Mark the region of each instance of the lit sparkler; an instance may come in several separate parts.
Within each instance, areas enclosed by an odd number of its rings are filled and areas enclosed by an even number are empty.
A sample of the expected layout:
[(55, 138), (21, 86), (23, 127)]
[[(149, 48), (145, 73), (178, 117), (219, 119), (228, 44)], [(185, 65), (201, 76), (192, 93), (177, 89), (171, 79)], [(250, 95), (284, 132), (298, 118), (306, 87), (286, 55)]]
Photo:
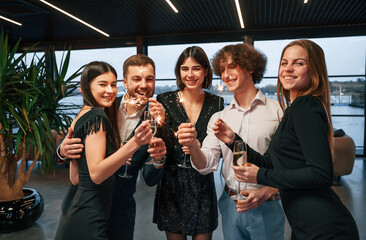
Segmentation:
[(171, 128), (171, 129), (173, 132), (175, 137), (178, 138), (178, 133)]
[(162, 118), (159, 114), (156, 118), (156, 121), (159, 126), (160, 126), (164, 125), (162, 124), (165, 123), (162, 119)]
[(219, 114), (218, 112), (219, 116), (219, 120), (220, 118), (220, 114), (221, 100), (221, 94), (224, 88), (224, 87), (221, 83), (221, 81), (218, 85), (217, 89), (219, 92)]

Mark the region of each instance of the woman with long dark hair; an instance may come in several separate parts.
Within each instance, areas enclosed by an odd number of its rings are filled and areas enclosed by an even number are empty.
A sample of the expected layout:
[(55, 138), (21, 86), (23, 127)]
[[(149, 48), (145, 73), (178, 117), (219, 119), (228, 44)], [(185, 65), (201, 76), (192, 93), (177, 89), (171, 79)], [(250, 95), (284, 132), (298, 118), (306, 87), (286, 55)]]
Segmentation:
[(194, 46), (185, 49), (178, 58), (175, 69), (175, 73), (179, 90), (165, 93), (158, 95), (157, 99), (164, 107), (166, 111), (166, 122), (162, 136), (167, 148), (167, 160), (165, 164), (165, 175), (158, 186), (156, 194), (154, 213), (154, 222), (158, 224), (159, 229), (166, 232), (167, 239), (173, 240), (186, 239), (188, 235), (193, 236), (193, 239), (212, 239), (212, 233), (217, 227), (218, 221), (217, 202), (213, 174), (202, 175), (192, 167), (189, 159), (189, 155), (186, 156), (184, 151), (178, 141), (176, 133), (181, 124), (190, 124), (191, 128), (194, 125), (198, 134), (197, 138), (201, 143), (206, 135), (206, 130), (208, 122), (213, 113), (223, 109), (223, 100), (221, 100), (221, 107), (218, 106), (219, 101), (219, 97), (203, 90), (209, 88), (212, 82), (212, 72), (208, 58), (202, 48)]
[(85, 146), (80, 159), (75, 159), (70, 162), (70, 180), (72, 184), (78, 186), (76, 192), (71, 201), (67, 211), (60, 221), (60, 226), (56, 235), (56, 239), (109, 239), (107, 231), (107, 221), (110, 209), (114, 184), (114, 178), (113, 174), (129, 159), (134, 152), (142, 146), (150, 142), (152, 135), (148, 122), (144, 122), (136, 129), (135, 134), (125, 145), (118, 149), (120, 142), (116, 117), (117, 74), (114, 68), (105, 62), (91, 62), (83, 70), (80, 83), (84, 104), (80, 111), (71, 124), (73, 131), (73, 137), (80, 138)]

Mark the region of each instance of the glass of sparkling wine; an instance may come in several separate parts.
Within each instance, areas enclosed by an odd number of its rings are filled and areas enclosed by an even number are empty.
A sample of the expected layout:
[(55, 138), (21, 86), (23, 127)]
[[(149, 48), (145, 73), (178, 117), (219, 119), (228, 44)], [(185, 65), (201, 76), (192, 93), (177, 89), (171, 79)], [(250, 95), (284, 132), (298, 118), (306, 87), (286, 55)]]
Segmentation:
[[(190, 161), (190, 155), (184, 154), (183, 162), (182, 163), (178, 163), (177, 166), (181, 168), (185, 168), (187, 169), (191, 168), (191, 165), (186, 162)], [(195, 127), (195, 121), (193, 121), (193, 127)], [(189, 119), (187, 122), (190, 123)]]
[[(120, 173), (118, 176), (122, 178), (132, 178), (132, 175), (131, 175), (127, 173), (128, 165), (129, 164), (125, 164), (125, 170), (123, 174)], [(126, 128), (125, 138), (124, 136), (125, 141), (124, 139), (123, 144), (124, 145), (128, 142), (129, 138), (129, 136), (127, 134), (127, 130)]]
[[(239, 140), (235, 140), (234, 144), (233, 157), (233, 165), (236, 166), (242, 166), (246, 165), (247, 161), (247, 152), (246, 145), (243, 141)], [(246, 198), (245, 196), (241, 195), (240, 190), (241, 190), (240, 186), (240, 182), (238, 182), (238, 185), (237, 194), (230, 196), (230, 198), (231, 198), (237, 203), (238, 200), (245, 200)]]
[[(149, 120), (150, 126), (151, 132), (152, 130), (153, 138), (157, 132), (157, 122), (155, 118), (149, 111), (145, 111), (144, 114), (144, 120)], [(151, 160), (147, 162), (144, 163), (146, 164), (152, 164), (154, 163), (154, 159), (152, 157)], [(150, 145), (149, 146), (150, 148)]]

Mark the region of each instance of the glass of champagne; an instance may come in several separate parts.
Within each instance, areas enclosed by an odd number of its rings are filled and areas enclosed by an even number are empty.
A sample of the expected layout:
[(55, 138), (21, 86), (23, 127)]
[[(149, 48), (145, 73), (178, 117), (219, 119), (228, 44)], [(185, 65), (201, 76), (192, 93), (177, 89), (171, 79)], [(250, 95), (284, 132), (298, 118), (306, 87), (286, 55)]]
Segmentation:
[[(148, 110), (144, 112), (144, 120), (149, 120), (150, 126), (150, 128), (152, 132), (153, 138), (157, 132), (157, 122), (154, 116), (153, 116)], [(147, 164), (152, 164), (154, 163), (154, 159), (152, 157), (151, 160), (144, 163)], [(149, 147), (150, 149), (150, 144)]]
[[(181, 168), (185, 168), (187, 169), (191, 168), (191, 165), (186, 162), (189, 161), (190, 161), (190, 155), (188, 154), (184, 154), (184, 158), (182, 163), (178, 163), (177, 166)], [(193, 127), (195, 127), (195, 122), (193, 122)], [(190, 123), (189, 119), (188, 122), (189, 123)]]
[[(247, 162), (247, 152), (246, 145), (243, 141), (239, 140), (235, 140), (234, 144), (233, 157), (233, 165), (236, 166), (244, 166)], [(240, 190), (241, 190), (240, 186), (240, 182), (239, 180), (238, 185), (237, 194), (230, 196), (230, 198), (234, 200), (237, 203), (238, 200), (245, 200), (246, 198), (245, 196), (241, 195)]]
[[(125, 170), (123, 174), (120, 173), (118, 176), (122, 178), (132, 178), (132, 175), (131, 175), (127, 173), (128, 165), (126, 162), (125, 166)], [(123, 141), (123, 145), (125, 145), (128, 141), (130, 139), (128, 135), (127, 134), (127, 129), (126, 129), (124, 138), (125, 140)]]

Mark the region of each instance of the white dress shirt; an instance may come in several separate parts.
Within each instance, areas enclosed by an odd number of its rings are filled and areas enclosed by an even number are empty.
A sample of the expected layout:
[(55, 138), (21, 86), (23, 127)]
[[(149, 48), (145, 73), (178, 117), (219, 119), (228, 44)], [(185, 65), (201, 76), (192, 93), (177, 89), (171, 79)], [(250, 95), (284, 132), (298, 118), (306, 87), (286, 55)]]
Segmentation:
[[(283, 112), (277, 101), (265, 97), (259, 89), (248, 110), (245, 110), (239, 105), (234, 97), (230, 105), (220, 112), (220, 117), (230, 126), (232, 130), (240, 136), (254, 150), (262, 154), (267, 150), (273, 134), (274, 134), (283, 115)], [(229, 188), (237, 190), (238, 182), (235, 178), (235, 174), (232, 168), (233, 154), (231, 150), (222, 142), (216, 138), (212, 129), (219, 116), (216, 112), (210, 119), (207, 129), (207, 135), (202, 144), (202, 150), (206, 157), (206, 167), (200, 170), (198, 170), (192, 161), (192, 166), (202, 174), (207, 174), (218, 169), (221, 154), (222, 154), (224, 162), (223, 161), (222, 173)], [(247, 189), (257, 189), (264, 186), (257, 184), (247, 184)], [(241, 190), (245, 189), (244, 188), (242, 183)]]
[(122, 143), (123, 142), (128, 138), (135, 128), (139, 122), (142, 116), (142, 115), (146, 108), (146, 106), (137, 112), (131, 115), (129, 115), (126, 111), (126, 107), (125, 96), (123, 96), (119, 107), (118, 116), (118, 128)]

